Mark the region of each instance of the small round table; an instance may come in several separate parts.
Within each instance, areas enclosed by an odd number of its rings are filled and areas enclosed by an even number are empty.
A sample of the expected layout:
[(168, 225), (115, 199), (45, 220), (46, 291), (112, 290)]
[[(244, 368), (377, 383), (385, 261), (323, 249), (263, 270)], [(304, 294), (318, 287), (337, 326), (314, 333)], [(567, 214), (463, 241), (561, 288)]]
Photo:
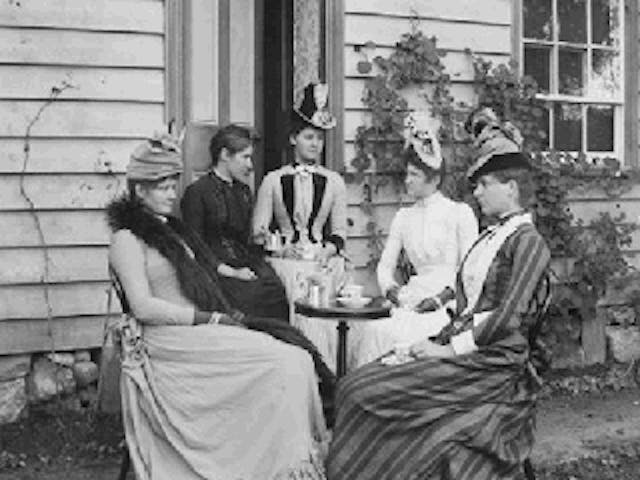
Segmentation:
[(375, 298), (369, 305), (359, 308), (350, 308), (338, 305), (335, 301), (328, 305), (324, 306), (312, 306), (304, 300), (299, 300), (294, 303), (296, 313), (311, 317), (328, 320), (338, 320), (337, 330), (338, 334), (337, 365), (337, 377), (340, 378), (346, 374), (347, 350), (347, 334), (349, 327), (347, 322), (354, 321), (373, 321), (390, 317), (390, 308), (384, 298)]

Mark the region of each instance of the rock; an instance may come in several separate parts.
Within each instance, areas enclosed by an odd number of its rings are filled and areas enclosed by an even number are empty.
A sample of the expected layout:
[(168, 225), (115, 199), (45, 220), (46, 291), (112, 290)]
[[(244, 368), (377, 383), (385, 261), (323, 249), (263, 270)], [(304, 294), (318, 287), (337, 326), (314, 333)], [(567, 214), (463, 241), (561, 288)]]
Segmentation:
[(16, 421), (27, 405), (27, 398), (25, 384), (25, 378), (22, 377), (11, 380), (0, 382), (0, 425)]
[(8, 355), (6, 356), (0, 356), (0, 382), (11, 380), (24, 377), (29, 373), (31, 366), (31, 355)]
[(27, 378), (27, 390), (31, 401), (43, 401), (48, 399), (59, 393), (72, 393), (75, 389), (76, 385), (72, 369), (57, 365), (45, 357), (41, 357), (34, 362), (31, 373)]
[(59, 365), (70, 367), (74, 364), (75, 361), (74, 354), (70, 353), (52, 353), (47, 355), (47, 358), (51, 361)]
[(72, 368), (74, 376), (76, 382), (79, 387), (84, 387), (89, 385), (97, 380), (99, 372), (98, 367), (96, 364), (90, 361), (82, 361), (74, 364)]
[(626, 327), (606, 326), (606, 333), (609, 345), (609, 349), (614, 359), (619, 362), (629, 362), (640, 357), (640, 330), (636, 327)]
[(75, 362), (85, 362), (91, 361), (91, 353), (87, 350), (79, 350), (74, 353), (74, 356)]

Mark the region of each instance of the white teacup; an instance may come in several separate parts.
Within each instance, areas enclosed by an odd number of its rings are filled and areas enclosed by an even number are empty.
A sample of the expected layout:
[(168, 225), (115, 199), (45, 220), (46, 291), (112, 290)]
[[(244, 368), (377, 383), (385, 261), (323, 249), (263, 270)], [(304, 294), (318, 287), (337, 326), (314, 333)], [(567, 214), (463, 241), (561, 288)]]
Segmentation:
[(340, 294), (344, 297), (351, 298), (361, 298), (363, 294), (364, 287), (360, 285), (354, 284), (349, 284), (342, 287)]

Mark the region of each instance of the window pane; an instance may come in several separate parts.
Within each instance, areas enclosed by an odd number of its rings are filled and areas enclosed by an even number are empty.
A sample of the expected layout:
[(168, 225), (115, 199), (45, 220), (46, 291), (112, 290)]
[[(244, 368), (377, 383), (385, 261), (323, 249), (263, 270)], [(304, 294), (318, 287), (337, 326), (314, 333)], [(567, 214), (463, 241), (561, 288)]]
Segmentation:
[(549, 112), (550, 114), (549, 110), (545, 108), (546, 109), (542, 109), (542, 114), (537, 120), (539, 131), (537, 136), (539, 139), (539, 148), (543, 150), (548, 150), (550, 147)]
[(550, 40), (552, 39), (552, 0), (524, 0), (523, 5), (524, 29), (524, 37), (527, 38)]
[(587, 39), (586, 28), (586, 0), (559, 0), (557, 3), (559, 31), (559, 39), (563, 41), (581, 43), (586, 43)]
[(582, 110), (580, 105), (568, 104), (554, 104), (554, 149), (564, 151), (582, 151)]
[(525, 45), (524, 56), (524, 71), (525, 75), (529, 75), (535, 79), (541, 91), (547, 93), (550, 91), (550, 48), (532, 46), (530, 45)]
[(618, 98), (621, 94), (621, 65), (619, 53), (605, 50), (594, 49), (592, 52), (592, 69), (589, 87), (589, 91), (590, 95), (597, 96), (601, 98)]
[(583, 95), (584, 79), (584, 66), (585, 52), (580, 50), (570, 49), (559, 49), (559, 93), (563, 94), (579, 96)]
[(620, 27), (619, 22), (619, 0), (592, 0), (592, 42), (598, 44), (615, 45), (619, 44)]
[(613, 152), (614, 148), (614, 106), (604, 106), (592, 105), (587, 108), (587, 149), (590, 151)]

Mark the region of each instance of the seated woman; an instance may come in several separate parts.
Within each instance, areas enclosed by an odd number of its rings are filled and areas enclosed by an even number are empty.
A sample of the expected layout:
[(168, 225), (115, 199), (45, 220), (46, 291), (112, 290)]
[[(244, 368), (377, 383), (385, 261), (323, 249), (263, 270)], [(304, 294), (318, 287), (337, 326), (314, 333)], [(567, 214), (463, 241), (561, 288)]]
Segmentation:
[[(464, 254), (477, 238), (478, 224), (474, 213), (467, 204), (453, 201), (443, 195), (439, 190), (444, 174), (444, 165), (438, 141), (428, 127), (429, 117), (426, 113), (413, 113), (407, 118), (405, 132), (407, 147), (403, 153), (407, 166), (405, 182), (408, 194), (416, 200), (413, 206), (399, 209), (392, 222), (387, 240), (377, 268), (378, 283), (382, 293), (396, 305), (390, 319), (355, 326), (350, 363), (354, 367), (370, 362), (400, 343), (414, 343), (437, 333), (450, 321), (444, 307), (430, 313), (424, 311), (426, 305), (422, 301), (432, 297), (454, 282), (455, 274)], [(403, 250), (416, 273), (405, 285), (399, 285), (393, 277)]]
[[(196, 234), (170, 215), (176, 196), (177, 178), (183, 169), (175, 141), (166, 136), (139, 146), (132, 155), (127, 171), (130, 193), (108, 205), (108, 220), (113, 233), (108, 260), (121, 283), (132, 311), (123, 343), (122, 388), (123, 418), (127, 443), (137, 479), (245, 479), (249, 480), (294, 479), (324, 479), (319, 448), (327, 433), (314, 368), (314, 360), (325, 380), (327, 368), (302, 336), (286, 323), (249, 317), (231, 308), (219, 286), (216, 269), (219, 263)], [(255, 329), (273, 331), (293, 344), (285, 343)], [(295, 344), (304, 345), (313, 356)]]
[(339, 174), (318, 164), (322, 157), (324, 141), (324, 132), (335, 127), (337, 120), (325, 109), (328, 95), (327, 85), (321, 84), (309, 84), (304, 91), (304, 98), (300, 108), (293, 108), (289, 140), (292, 146), (294, 155), (292, 163), (267, 174), (259, 188), (253, 224), (254, 235), (258, 238), (264, 237), (274, 223), (279, 232), (293, 242), (311, 242), (322, 246), (321, 256), (327, 258), (338, 253), (343, 249), (346, 237), (347, 220), (346, 215), (346, 187), (343, 179)]
[(337, 398), (338, 413), (327, 463), (327, 477), (332, 480), (396, 480), (421, 479), (492, 480), (517, 478), (522, 463), (530, 454), (533, 444), (536, 385), (533, 381), (535, 352), (530, 348), (528, 336), (534, 315), (533, 301), (543, 283), (550, 260), (549, 250), (524, 209), (533, 191), (529, 162), (513, 140), (515, 136), (494, 121), (490, 124), (478, 119), (477, 127), (480, 155), (470, 172), (471, 181), (476, 184), (474, 193), (484, 214), (499, 216), (499, 222), (486, 230), (467, 254), (458, 272), (456, 294), (458, 317), (433, 340), (426, 339), (413, 345), (408, 357), (372, 363), (357, 370), (341, 381)]
[(181, 208), (184, 221), (199, 234), (222, 263), (218, 267), (218, 272), (222, 277), (221, 286), (233, 306), (249, 314), (288, 319), (289, 309), (284, 286), (271, 267), (264, 261), (262, 249), (250, 243), (253, 206), (253, 197), (249, 187), (245, 182), (253, 169), (252, 160), (254, 139), (249, 129), (236, 125), (228, 125), (218, 130), (211, 140), (209, 147), (212, 163), (212, 171), (187, 187), (181, 202)]
[[(337, 121), (326, 109), (328, 90), (326, 84), (309, 84), (304, 90), (304, 97), (300, 107), (292, 109), (289, 141), (293, 150), (293, 158), (291, 163), (267, 174), (259, 188), (253, 222), (253, 233), (257, 242), (263, 242), (270, 230), (277, 230), (292, 244), (289, 250), (297, 253), (294, 258), (302, 257), (307, 260), (317, 260), (319, 264), (310, 266), (315, 270), (322, 264), (327, 266), (325, 277), (335, 279), (331, 283), (338, 284), (344, 275), (344, 263), (342, 258), (336, 256), (344, 249), (347, 227), (346, 184), (339, 174), (319, 164), (322, 159), (325, 132), (335, 127)], [(337, 342), (335, 327), (333, 323), (296, 315), (291, 320), (317, 347), (332, 369), (335, 369)], [(292, 262), (279, 262), (278, 272), (288, 288), (289, 300), (293, 302), (304, 287), (304, 279), (309, 273), (310, 262), (300, 266)]]

